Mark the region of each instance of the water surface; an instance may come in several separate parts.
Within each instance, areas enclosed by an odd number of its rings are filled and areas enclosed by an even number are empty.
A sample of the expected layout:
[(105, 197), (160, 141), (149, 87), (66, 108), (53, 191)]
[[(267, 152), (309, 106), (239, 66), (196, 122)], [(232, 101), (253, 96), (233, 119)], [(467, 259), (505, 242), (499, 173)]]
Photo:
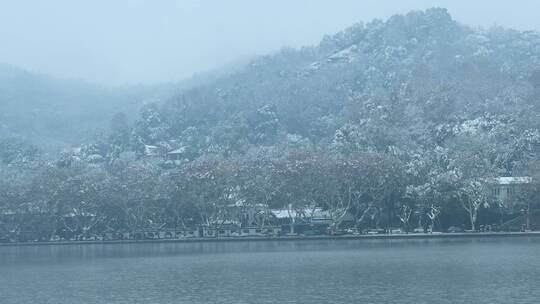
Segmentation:
[(540, 238), (514, 238), (402, 240), (343, 240), (204, 243), (165, 243), (0, 247), (0, 303), (103, 304), (130, 303), (345, 303), (540, 303)]

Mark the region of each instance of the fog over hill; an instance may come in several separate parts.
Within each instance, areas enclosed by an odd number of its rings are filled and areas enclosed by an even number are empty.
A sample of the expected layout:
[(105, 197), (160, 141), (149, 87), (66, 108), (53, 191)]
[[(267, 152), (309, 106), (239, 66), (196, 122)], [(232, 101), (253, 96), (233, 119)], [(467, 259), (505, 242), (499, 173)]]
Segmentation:
[(98, 133), (108, 128), (110, 120), (115, 113), (124, 112), (128, 117), (133, 118), (138, 114), (138, 110), (143, 104), (151, 102), (158, 102), (166, 98), (172, 93), (175, 86), (167, 84), (158, 86), (106, 87), (73, 80), (64, 80), (45, 75), (32, 73), (10, 66), (0, 66), (0, 137), (18, 137), (29, 141), (46, 148), (63, 147), (82, 143), (89, 140)]

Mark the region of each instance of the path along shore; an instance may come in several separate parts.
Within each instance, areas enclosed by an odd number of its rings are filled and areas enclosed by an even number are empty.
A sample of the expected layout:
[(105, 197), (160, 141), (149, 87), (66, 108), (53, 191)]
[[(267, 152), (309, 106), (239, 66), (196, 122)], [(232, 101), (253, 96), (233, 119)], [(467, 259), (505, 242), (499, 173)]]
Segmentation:
[(482, 232), (460, 233), (418, 233), (402, 234), (344, 235), (334, 236), (330, 235), (312, 236), (290, 236), (268, 237), (239, 237), (193, 238), (171, 239), (128, 240), (92, 241), (60, 241), (38, 242), (26, 242), (0, 243), (0, 246), (41, 246), (64, 245), (104, 244), (125, 244), (148, 243), (186, 243), (209, 242), (235, 242), (258, 241), (296, 241), (319, 240), (363, 240), (386, 239), (434, 239), (457, 238), (483, 238), (506, 237), (540, 237), (540, 231), (533, 231), (529, 232)]

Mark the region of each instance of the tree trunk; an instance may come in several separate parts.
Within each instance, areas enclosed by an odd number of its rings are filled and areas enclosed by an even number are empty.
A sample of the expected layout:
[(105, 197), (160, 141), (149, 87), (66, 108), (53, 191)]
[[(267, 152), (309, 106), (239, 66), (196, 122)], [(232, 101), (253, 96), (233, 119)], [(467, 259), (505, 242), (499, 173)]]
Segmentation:
[(527, 205), (526, 218), (526, 229), (529, 230), (530, 230), (530, 203), (529, 201)]
[(475, 220), (476, 220), (474, 215), (473, 214), (474, 211), (471, 211), (470, 214), (471, 230), (473, 231), (477, 230), (475, 228)]

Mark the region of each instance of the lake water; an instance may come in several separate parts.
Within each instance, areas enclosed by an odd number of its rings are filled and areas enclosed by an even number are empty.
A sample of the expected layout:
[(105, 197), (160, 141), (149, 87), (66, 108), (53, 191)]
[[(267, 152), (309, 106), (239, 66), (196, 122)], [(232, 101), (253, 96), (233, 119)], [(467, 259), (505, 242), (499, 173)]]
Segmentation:
[(0, 247), (0, 303), (49, 303), (53, 304), (100, 303), (302, 303), (502, 303), (540, 303), (540, 238), (514, 238), (402, 240), (346, 240), (192, 243), (166, 243), (6, 247)]

